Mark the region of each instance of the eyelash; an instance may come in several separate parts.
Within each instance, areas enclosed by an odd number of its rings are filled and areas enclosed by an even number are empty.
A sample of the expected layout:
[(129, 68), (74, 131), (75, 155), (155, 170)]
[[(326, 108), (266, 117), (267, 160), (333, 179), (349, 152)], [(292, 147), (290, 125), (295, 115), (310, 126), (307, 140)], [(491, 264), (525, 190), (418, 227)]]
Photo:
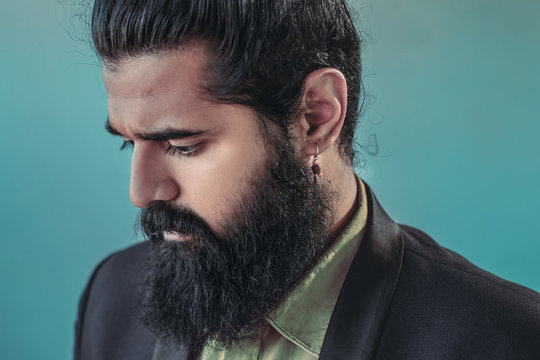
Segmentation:
[(131, 140), (124, 140), (123, 143), (120, 148), (120, 151), (122, 151), (126, 149), (132, 149), (134, 146), (134, 142)]
[(170, 144), (168, 146), (166, 150), (166, 153), (170, 155), (183, 157), (187, 157), (196, 155), (197, 151), (199, 150), (201, 143), (199, 143), (194, 145), (188, 146), (174, 146)]
[[(166, 154), (170, 155), (183, 157), (184, 156), (195, 156), (200, 147), (201, 143), (193, 145), (189, 146), (174, 146), (171, 144), (167, 145)], [(120, 151), (127, 149), (132, 149), (134, 146), (134, 142), (131, 140), (124, 140), (124, 141), (120, 148)]]

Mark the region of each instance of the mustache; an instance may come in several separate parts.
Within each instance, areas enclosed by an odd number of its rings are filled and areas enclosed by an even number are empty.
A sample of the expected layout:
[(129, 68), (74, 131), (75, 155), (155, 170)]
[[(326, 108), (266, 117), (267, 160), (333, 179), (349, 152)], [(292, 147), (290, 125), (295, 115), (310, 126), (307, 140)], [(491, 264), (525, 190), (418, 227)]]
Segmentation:
[(166, 201), (154, 201), (147, 207), (141, 210), (138, 221), (140, 227), (149, 240), (156, 242), (164, 241), (163, 234), (165, 232), (177, 233), (183, 235), (189, 235), (200, 239), (216, 237), (205, 220), (204, 220), (189, 207), (176, 205)]

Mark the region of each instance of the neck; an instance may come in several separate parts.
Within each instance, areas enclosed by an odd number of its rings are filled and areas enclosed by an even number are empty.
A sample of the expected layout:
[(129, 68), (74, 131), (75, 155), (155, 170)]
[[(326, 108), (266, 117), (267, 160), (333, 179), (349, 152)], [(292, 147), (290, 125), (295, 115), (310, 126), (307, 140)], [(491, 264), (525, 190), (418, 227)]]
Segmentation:
[(330, 205), (333, 209), (333, 224), (330, 229), (330, 236), (328, 241), (331, 242), (336, 239), (352, 220), (358, 209), (361, 201), (358, 189), (357, 179), (352, 166), (343, 160), (336, 146), (335, 146), (322, 153), (319, 157), (318, 162), (322, 170), (322, 176), (321, 181), (324, 181), (328, 186), (329, 190), (333, 196), (333, 201)]
[(331, 236), (331, 240), (337, 238), (351, 221), (359, 208), (360, 203), (364, 199), (360, 199), (360, 195), (358, 188), (357, 180), (352, 168), (347, 166), (347, 168), (340, 171), (338, 175), (328, 180), (330, 184), (331, 189), (336, 196), (335, 209), (335, 218), (330, 232)]

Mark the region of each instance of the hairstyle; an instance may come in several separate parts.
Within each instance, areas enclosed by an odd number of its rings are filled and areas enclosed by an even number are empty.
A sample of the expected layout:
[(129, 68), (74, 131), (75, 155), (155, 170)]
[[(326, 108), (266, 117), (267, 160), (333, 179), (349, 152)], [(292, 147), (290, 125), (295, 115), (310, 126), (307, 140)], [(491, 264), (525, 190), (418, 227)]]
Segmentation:
[(351, 164), (354, 157), (354, 133), (359, 112), (363, 106), (364, 96), (361, 80), (360, 47), (361, 43), (344, 0), (95, 0), (92, 15), (92, 35), (96, 52), (105, 66), (113, 68), (125, 59), (151, 53), (175, 49), (193, 42), (204, 42), (211, 54), (207, 67), (211, 75), (204, 88), (213, 100), (249, 106), (265, 118), (275, 122), (287, 135), (290, 124), (301, 111), (300, 104), (303, 81), (310, 72), (323, 67), (337, 68), (344, 74), (348, 85), (348, 109), (338, 142), (341, 156)]

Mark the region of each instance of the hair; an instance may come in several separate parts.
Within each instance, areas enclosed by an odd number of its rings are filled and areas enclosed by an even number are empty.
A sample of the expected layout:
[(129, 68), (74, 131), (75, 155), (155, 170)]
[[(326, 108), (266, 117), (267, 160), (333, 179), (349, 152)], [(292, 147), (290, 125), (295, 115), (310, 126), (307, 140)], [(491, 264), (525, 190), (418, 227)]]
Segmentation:
[(158, 52), (172, 50), (194, 43), (203, 42), (209, 51), (208, 69), (211, 75), (205, 86), (207, 93), (214, 101), (247, 105), (265, 118), (275, 123), (287, 134), (290, 125), (302, 110), (300, 104), (303, 83), (306, 76), (313, 71), (325, 67), (337, 68), (345, 75), (348, 87), (348, 108), (338, 143), (342, 158), (352, 165), (354, 157), (354, 133), (359, 113), (363, 106), (365, 97), (361, 80), (360, 46), (361, 40), (354, 26), (345, 0), (95, 0), (92, 15), (92, 36), (96, 52), (104, 65), (113, 69), (125, 59)]

